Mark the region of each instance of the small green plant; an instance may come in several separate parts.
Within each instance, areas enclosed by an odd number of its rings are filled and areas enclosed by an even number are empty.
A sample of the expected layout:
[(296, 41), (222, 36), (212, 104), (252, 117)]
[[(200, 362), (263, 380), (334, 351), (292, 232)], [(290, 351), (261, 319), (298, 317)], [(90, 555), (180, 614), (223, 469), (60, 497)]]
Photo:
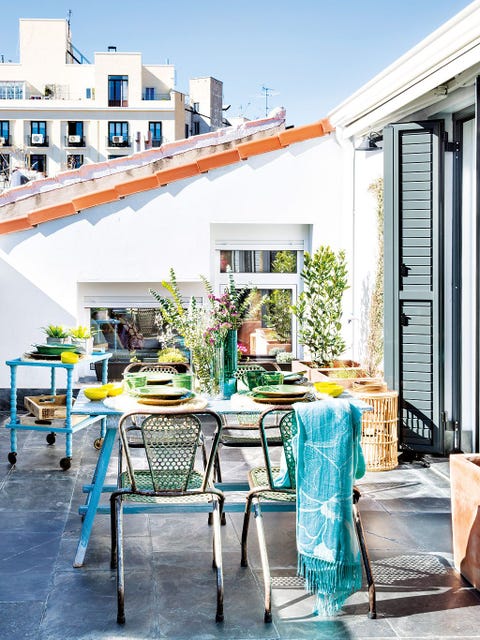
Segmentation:
[(334, 252), (329, 246), (322, 246), (312, 255), (305, 251), (304, 266), (301, 272), (301, 276), (304, 282), (305, 289), (298, 297), (297, 304), (292, 306), (291, 310), (298, 319), (299, 325), (299, 341), (308, 348), (311, 358), (317, 365), (328, 366), (333, 360), (344, 352), (346, 346), (341, 333), (342, 301), (344, 292), (348, 287), (345, 251)]
[(162, 349), (157, 352), (158, 358), (158, 362), (184, 363), (187, 362), (187, 359), (180, 349), (172, 347)]
[(282, 351), (278, 351), (275, 357), (277, 363), (282, 364), (288, 364), (292, 362), (295, 358), (294, 354), (292, 352)]
[(84, 339), (88, 339), (92, 337), (92, 334), (90, 330), (87, 326), (80, 325), (76, 327), (71, 329), (70, 329), (69, 333), (70, 337), (81, 340)]
[(48, 337), (57, 338), (65, 338), (69, 337), (69, 332), (66, 328), (61, 325), (55, 325), (51, 324), (45, 327), (41, 327)]

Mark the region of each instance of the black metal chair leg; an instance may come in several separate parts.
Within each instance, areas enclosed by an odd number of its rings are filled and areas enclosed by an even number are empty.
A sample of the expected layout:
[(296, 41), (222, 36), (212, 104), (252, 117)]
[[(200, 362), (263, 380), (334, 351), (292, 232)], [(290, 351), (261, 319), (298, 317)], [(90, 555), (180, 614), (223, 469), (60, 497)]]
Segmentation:
[(124, 604), (125, 596), (124, 573), (123, 537), (123, 512), (121, 500), (119, 496), (116, 501), (117, 529), (117, 539), (116, 543), (117, 547), (117, 624), (125, 624), (125, 617)]
[(252, 496), (248, 494), (246, 501), (244, 516), (244, 520), (242, 529), (241, 546), (241, 567), (248, 567), (247, 543), (249, 526), (252, 501)]
[(224, 620), (223, 604), (224, 593), (223, 582), (223, 567), (222, 560), (221, 537), (221, 526), (220, 522), (222, 509), (218, 501), (214, 507), (213, 514), (214, 538), (214, 565), (216, 569), (217, 597), (216, 622), (221, 622)]
[[(366, 544), (364, 531), (357, 503), (360, 496), (359, 491), (354, 489), (354, 493), (353, 514), (357, 536), (364, 566), (368, 586), (369, 608), (368, 617), (372, 619), (376, 619), (376, 597), (375, 586), (368, 551)], [(355, 493), (356, 490), (357, 496)]]
[(264, 622), (268, 623), (272, 622), (271, 603), (271, 580), (268, 556), (263, 523), (263, 517), (261, 511), (259, 500), (256, 496), (253, 503), (255, 520), (257, 531), (259, 546), (262, 567), (264, 587)]

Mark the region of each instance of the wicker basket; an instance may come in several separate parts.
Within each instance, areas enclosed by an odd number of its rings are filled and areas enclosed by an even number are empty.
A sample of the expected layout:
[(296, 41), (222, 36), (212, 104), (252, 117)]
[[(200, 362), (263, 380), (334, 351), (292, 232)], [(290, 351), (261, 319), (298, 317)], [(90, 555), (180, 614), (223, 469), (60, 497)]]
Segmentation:
[(367, 471), (384, 471), (394, 469), (398, 464), (398, 391), (389, 391), (381, 393), (354, 393), (355, 396), (373, 407), (373, 411), (365, 411), (362, 420), (362, 431), (361, 444), (366, 463)]

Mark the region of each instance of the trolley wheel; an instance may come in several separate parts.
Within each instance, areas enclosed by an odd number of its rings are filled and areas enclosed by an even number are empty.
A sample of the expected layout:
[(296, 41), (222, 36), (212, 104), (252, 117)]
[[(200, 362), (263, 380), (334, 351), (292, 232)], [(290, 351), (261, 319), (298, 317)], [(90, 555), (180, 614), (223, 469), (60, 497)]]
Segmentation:
[(103, 442), (104, 439), (101, 437), (99, 437), (94, 440), (93, 445), (96, 450), (100, 450), (102, 446)]
[(11, 465), (15, 465), (17, 460), (17, 453), (15, 452), (9, 452), (8, 455), (8, 460)]
[(56, 436), (54, 432), (50, 432), (52, 433), (48, 433), (46, 437), (46, 442), (50, 445), (51, 445), (55, 444), (56, 438)]
[(71, 458), (67, 457), (60, 459), (60, 465), (62, 469), (62, 470), (66, 471), (67, 470), (71, 467)]

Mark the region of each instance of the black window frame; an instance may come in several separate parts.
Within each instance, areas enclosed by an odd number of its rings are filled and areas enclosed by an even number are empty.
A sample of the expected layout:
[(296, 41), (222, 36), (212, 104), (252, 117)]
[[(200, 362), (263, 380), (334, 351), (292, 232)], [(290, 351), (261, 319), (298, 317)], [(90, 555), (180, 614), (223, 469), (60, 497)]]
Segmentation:
[(128, 107), (128, 75), (108, 75), (108, 107)]

